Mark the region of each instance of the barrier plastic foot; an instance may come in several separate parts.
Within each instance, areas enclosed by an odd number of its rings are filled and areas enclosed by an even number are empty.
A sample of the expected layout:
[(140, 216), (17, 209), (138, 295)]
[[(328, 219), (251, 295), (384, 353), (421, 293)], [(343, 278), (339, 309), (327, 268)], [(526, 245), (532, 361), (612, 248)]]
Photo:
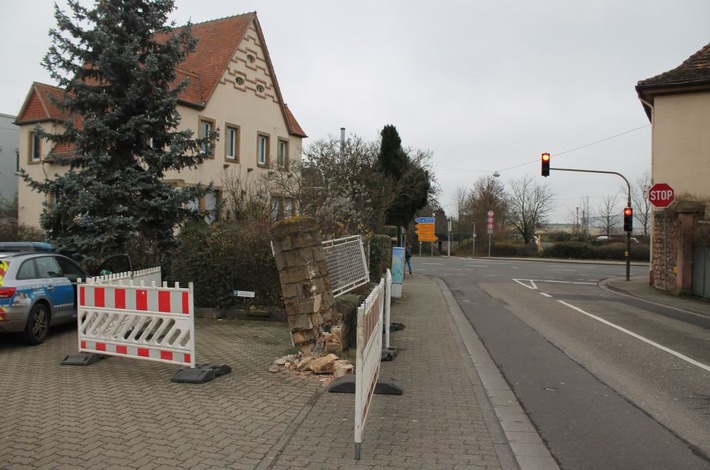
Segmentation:
[(392, 361), (398, 355), (398, 351), (396, 347), (390, 347), (388, 348), (383, 348), (382, 351), (381, 357), (381, 361)]
[(82, 352), (67, 355), (60, 363), (62, 365), (87, 366), (95, 363), (107, 357), (107, 356), (99, 354)]
[(171, 379), (172, 382), (185, 383), (194, 383), (201, 384), (210, 381), (215, 378), (231, 372), (231, 368), (226, 365), (197, 364), (194, 368), (183, 368), (178, 370)]
[[(333, 393), (355, 393), (355, 374), (349, 374), (334, 380), (328, 388), (328, 392)], [(378, 380), (374, 392), (375, 394), (396, 395), (403, 395), (403, 390), (397, 379), (390, 378)]]
[(395, 331), (399, 331), (405, 329), (405, 325), (401, 323), (392, 322), (394, 323), (390, 323), (390, 332)]

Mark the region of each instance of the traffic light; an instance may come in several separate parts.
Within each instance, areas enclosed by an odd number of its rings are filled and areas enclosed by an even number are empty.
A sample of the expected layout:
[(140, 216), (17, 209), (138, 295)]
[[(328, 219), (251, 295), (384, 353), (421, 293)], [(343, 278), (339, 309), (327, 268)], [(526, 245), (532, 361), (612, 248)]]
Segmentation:
[(623, 225), (623, 230), (626, 232), (632, 232), (633, 230), (633, 209), (630, 207), (626, 207), (623, 212), (624, 216)]
[(541, 168), (541, 173), (543, 177), (545, 177), (549, 176), (550, 170), (550, 154), (548, 153), (542, 153), (541, 160), (542, 167)]

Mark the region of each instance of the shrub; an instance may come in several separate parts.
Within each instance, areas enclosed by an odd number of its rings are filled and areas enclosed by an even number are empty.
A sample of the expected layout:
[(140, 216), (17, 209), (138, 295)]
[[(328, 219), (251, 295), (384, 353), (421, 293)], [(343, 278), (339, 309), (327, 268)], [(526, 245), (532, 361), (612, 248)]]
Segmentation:
[(533, 244), (524, 244), (508, 242), (498, 242), (492, 244), (491, 253), (493, 256), (516, 257), (532, 257), (537, 256), (537, 247)]
[(578, 259), (590, 259), (594, 258), (593, 248), (590, 244), (579, 242), (559, 242), (561, 243), (556, 243), (549, 247), (543, 250), (543, 256), (553, 258)]
[(374, 235), (369, 240), (369, 259), (370, 279), (374, 282), (378, 282), (380, 278), (384, 277), (388, 268), (390, 268), (392, 259), (392, 244), (391, 237), (387, 235)]
[(194, 282), (195, 302), (197, 307), (226, 308), (236, 306), (241, 300), (233, 296), (233, 290), (255, 291), (253, 303), (262, 306), (283, 306), (279, 278), (271, 250), (269, 226), (267, 222), (241, 221), (228, 221), (208, 225), (201, 222), (188, 224), (180, 234), (178, 247), (171, 256), (169, 264), (170, 281), (183, 283)]

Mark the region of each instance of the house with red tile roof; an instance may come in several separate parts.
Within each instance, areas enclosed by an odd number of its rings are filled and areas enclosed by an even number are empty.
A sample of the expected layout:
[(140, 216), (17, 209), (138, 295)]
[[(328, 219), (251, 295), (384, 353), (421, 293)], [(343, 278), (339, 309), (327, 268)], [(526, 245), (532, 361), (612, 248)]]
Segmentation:
[[(166, 173), (166, 180), (178, 185), (214, 184), (215, 192), (199, 202), (206, 208), (215, 206), (224, 199), (227, 188), (249, 191), (259, 185), (259, 179), (270, 172), (298, 171), (292, 163), (301, 161), (302, 140), (307, 136), (284, 101), (256, 12), (191, 25), (192, 35), (198, 40), (195, 50), (176, 68), (178, 79), (189, 78), (189, 85), (179, 94), (178, 109), (182, 119), (178, 130), (190, 129), (199, 137), (216, 130), (220, 133), (212, 157), (206, 160), (197, 168)], [(73, 117), (54, 106), (51, 96), (61, 97), (63, 90), (47, 84), (33, 83), (15, 122), (20, 128), (19, 163), (36, 181), (67, 170), (53, 161), (53, 157), (71, 155), (73, 148), (59, 144), (54, 145), (40, 139), (34, 129), (38, 125), (50, 133), (64, 132), (63, 124)], [(18, 192), (18, 209), (19, 223), (38, 227), (44, 195), (31, 191), (27, 185), (20, 181)], [(268, 194), (273, 212), (293, 211), (297, 205), (275, 189)]]
[(651, 284), (661, 289), (710, 297), (710, 43), (672, 70), (638, 82), (635, 90), (652, 125), (652, 183), (666, 183), (673, 188), (676, 200), (668, 207), (655, 210), (652, 219)]

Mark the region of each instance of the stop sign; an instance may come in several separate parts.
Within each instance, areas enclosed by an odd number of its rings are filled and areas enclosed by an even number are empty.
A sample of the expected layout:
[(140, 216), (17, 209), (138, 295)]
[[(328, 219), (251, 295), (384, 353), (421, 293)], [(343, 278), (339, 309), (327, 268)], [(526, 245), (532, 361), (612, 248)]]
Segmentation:
[(669, 206), (673, 202), (674, 198), (674, 192), (673, 188), (669, 185), (665, 183), (657, 183), (650, 188), (649, 193), (649, 200), (655, 207), (659, 207), (661, 208)]

